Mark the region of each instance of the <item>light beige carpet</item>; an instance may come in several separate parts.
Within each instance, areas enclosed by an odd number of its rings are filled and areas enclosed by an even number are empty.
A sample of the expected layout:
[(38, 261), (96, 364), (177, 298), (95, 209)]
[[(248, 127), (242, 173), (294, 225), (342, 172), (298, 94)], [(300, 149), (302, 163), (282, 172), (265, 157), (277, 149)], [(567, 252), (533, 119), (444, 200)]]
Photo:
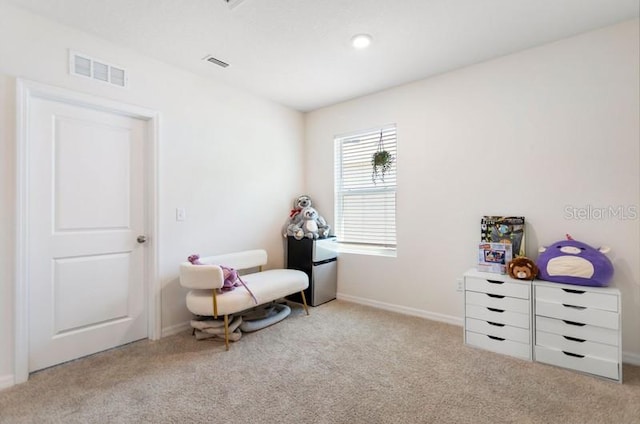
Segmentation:
[(156, 342), (142, 341), (35, 373), (28, 382), (0, 392), (0, 423), (368, 423), (557, 423), (564, 424), (609, 423), (613, 424), (640, 423), (640, 367), (625, 366), (623, 385), (561, 369), (520, 360), (464, 346), (461, 327), (395, 314), (344, 302), (334, 301), (311, 310), (311, 316), (305, 317), (300, 308), (294, 308), (291, 316), (274, 326), (245, 335), (226, 352), (222, 342), (208, 340), (196, 341), (188, 331)]

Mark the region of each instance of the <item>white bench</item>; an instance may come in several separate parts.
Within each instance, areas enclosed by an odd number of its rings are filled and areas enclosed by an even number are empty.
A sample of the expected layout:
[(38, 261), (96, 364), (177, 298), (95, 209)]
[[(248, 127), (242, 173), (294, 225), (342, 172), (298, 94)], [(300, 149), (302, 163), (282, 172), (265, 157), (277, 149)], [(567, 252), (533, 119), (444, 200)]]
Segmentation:
[[(186, 300), (187, 307), (193, 314), (201, 316), (213, 316), (215, 320), (220, 315), (224, 317), (225, 347), (229, 350), (229, 325), (228, 316), (265, 304), (295, 293), (300, 292), (306, 314), (309, 315), (304, 292), (309, 285), (308, 276), (302, 271), (287, 269), (262, 270), (263, 265), (267, 264), (267, 253), (263, 249), (246, 251), (216, 256), (203, 257), (198, 260), (202, 264), (195, 265), (189, 262), (185, 262), (180, 265), (180, 282), (182, 286), (191, 289), (187, 295)], [(240, 286), (231, 291), (220, 291), (224, 281), (223, 272), (220, 266), (233, 268), (239, 271), (257, 268), (258, 272), (241, 275), (242, 280), (255, 296), (257, 303), (246, 289)]]

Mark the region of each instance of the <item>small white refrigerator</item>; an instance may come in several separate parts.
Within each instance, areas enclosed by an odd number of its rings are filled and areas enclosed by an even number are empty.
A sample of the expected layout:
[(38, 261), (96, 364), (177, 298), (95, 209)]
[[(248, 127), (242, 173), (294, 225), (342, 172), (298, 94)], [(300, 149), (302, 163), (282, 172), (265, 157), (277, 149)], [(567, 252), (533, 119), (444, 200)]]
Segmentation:
[[(307, 303), (312, 306), (320, 305), (336, 298), (337, 286), (337, 245), (335, 237), (314, 240), (306, 238), (297, 241), (294, 237), (287, 237), (287, 268), (304, 271), (309, 277), (309, 287), (304, 291)], [(297, 302), (303, 301), (299, 293), (286, 297)]]

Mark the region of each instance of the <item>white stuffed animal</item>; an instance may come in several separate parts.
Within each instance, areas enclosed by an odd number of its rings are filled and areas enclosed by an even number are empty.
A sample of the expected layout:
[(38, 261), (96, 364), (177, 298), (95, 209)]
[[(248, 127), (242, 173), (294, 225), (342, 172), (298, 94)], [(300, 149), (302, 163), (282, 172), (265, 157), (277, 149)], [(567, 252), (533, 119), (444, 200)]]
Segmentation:
[[(296, 198), (293, 202), (293, 210), (292, 208), (283, 229), (282, 233), (285, 238), (288, 236), (296, 236), (295, 232), (299, 230), (299, 225), (302, 221), (302, 217), (300, 213), (304, 207), (311, 206), (311, 198), (307, 195), (301, 195)], [(299, 239), (303, 237), (304, 236), (300, 236)]]
[(301, 195), (293, 201), (293, 206), (283, 232), (283, 237), (292, 236), (298, 240), (305, 237), (313, 239), (329, 237), (330, 232), (330, 228), (324, 219), (311, 205), (311, 198), (307, 195)]
[[(305, 237), (312, 238), (323, 238), (328, 237), (331, 231), (331, 227), (327, 223), (324, 218), (320, 216), (316, 210), (311, 207), (311, 197), (305, 194), (297, 197), (293, 202), (293, 208), (289, 214), (289, 216), (281, 234), (285, 237), (291, 236), (299, 240)], [(306, 219), (302, 213), (305, 208), (311, 208), (314, 212), (308, 211)], [(307, 227), (305, 230), (303, 225)], [(317, 227), (314, 227), (314, 222)]]
[[(302, 217), (302, 222), (297, 226), (302, 232), (303, 237), (313, 239), (324, 238), (328, 236), (330, 228), (326, 223), (326, 222), (313, 207), (309, 206), (303, 208), (300, 214)], [(297, 239), (301, 239), (300, 232), (296, 230), (293, 235)]]

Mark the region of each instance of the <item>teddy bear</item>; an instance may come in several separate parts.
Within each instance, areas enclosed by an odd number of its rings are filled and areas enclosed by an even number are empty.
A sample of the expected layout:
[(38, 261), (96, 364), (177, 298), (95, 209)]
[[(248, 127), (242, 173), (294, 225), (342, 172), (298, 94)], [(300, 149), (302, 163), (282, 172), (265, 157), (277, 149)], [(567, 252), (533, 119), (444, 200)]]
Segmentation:
[(284, 237), (291, 236), (298, 240), (306, 237), (311, 239), (324, 238), (328, 237), (330, 233), (330, 227), (324, 218), (318, 214), (317, 210), (311, 206), (311, 198), (307, 195), (302, 195), (294, 199), (293, 206), (283, 232)]
[(535, 279), (539, 271), (537, 266), (531, 259), (524, 257), (519, 257), (510, 261), (507, 265), (507, 270), (510, 277), (515, 279), (526, 280), (531, 280)]

